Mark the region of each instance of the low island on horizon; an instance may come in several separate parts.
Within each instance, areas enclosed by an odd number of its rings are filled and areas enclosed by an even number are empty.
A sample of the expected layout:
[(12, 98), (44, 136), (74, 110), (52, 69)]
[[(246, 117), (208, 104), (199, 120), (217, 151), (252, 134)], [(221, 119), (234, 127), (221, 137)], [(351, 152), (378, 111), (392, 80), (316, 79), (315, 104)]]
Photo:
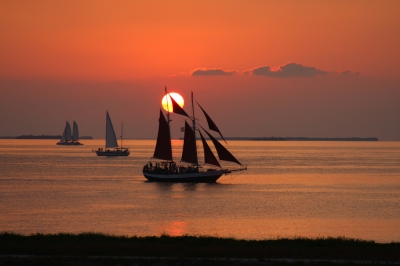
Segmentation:
[[(378, 141), (379, 139), (375, 137), (368, 137), (364, 138), (358, 137), (225, 137), (225, 140), (229, 140), (256, 141)], [(215, 139), (222, 140), (220, 136)], [(183, 137), (178, 139), (183, 140)]]
[[(61, 139), (62, 136), (60, 135), (31, 135), (32, 134), (28, 135), (12, 136), (0, 136), (0, 139)], [(93, 139), (93, 137), (91, 136), (83, 136), (78, 138), (82, 139)]]
[(357, 137), (336, 137), (332, 138), (326, 137), (225, 137), (226, 140), (246, 140), (267, 141), (378, 141), (379, 139), (375, 137), (369, 137), (365, 138)]

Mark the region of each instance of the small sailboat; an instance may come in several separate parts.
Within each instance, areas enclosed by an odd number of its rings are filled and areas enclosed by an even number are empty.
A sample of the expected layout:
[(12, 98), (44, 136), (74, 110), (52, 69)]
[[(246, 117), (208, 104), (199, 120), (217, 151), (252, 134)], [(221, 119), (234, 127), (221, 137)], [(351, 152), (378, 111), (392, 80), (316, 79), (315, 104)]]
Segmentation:
[[(247, 167), (243, 166), (222, 144), (202, 127), (200, 127), (212, 141), (217, 152), (219, 159), (232, 162), (239, 165), (239, 168), (232, 169), (222, 168), (217, 158), (216, 158), (200, 130), (196, 126), (196, 119), (194, 115), (193, 94), (192, 92), (192, 116), (189, 116), (176, 102), (172, 97), (170, 97), (172, 104), (172, 112), (186, 117), (191, 120), (191, 125), (185, 120), (183, 149), (180, 163), (178, 165), (173, 159), (170, 132), (170, 113), (167, 111), (167, 120), (161, 110), (160, 110), (158, 135), (154, 154), (150, 161), (143, 167), (143, 176), (150, 181), (167, 182), (203, 182), (210, 183), (214, 182), (223, 175), (238, 171), (247, 170)], [(204, 152), (204, 164), (200, 165), (198, 160), (196, 138), (196, 131), (199, 132), (203, 146)], [(216, 131), (224, 139), (218, 128), (201, 106), (198, 104), (206, 118), (210, 130)]]
[(71, 127), (68, 121), (66, 121), (66, 125), (63, 132), (61, 139), (58, 143), (55, 144), (60, 145), (83, 145), (83, 144), (79, 142), (79, 132), (77, 124), (74, 120), (73, 125), (73, 132), (71, 135)]
[(128, 156), (130, 153), (129, 148), (124, 148), (122, 145), (122, 137), (123, 125), (122, 123), (121, 132), (121, 146), (119, 147), (118, 145), (116, 136), (108, 111), (106, 113), (106, 139), (105, 148), (98, 148), (98, 150), (94, 151), (99, 156)]

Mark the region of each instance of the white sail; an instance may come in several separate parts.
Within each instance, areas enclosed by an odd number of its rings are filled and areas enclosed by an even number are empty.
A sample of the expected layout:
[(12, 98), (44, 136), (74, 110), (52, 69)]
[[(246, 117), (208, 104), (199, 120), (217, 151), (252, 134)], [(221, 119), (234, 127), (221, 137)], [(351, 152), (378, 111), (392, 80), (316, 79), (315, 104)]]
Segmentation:
[(72, 140), (74, 141), (78, 141), (79, 139), (79, 133), (77, 124), (74, 120), (73, 125), (73, 131)]
[(65, 129), (67, 128), (65, 128), (61, 137), (60, 143), (61, 142), (65, 141), (66, 137), (66, 130)]
[(107, 110), (106, 117), (106, 148), (113, 148), (118, 147), (117, 140), (113, 126), (109, 115)]
[(66, 141), (70, 141), (71, 139), (71, 128), (69, 123), (67, 120), (65, 129), (64, 131), (65, 135), (65, 139)]

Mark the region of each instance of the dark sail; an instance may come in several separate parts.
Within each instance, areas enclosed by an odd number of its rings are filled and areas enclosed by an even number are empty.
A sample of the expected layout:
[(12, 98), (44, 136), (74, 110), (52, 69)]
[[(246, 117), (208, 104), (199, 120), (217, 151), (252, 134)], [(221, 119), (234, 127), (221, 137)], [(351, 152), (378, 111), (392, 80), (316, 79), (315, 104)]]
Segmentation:
[(185, 122), (185, 127), (184, 142), (183, 146), (182, 157), (181, 159), (182, 161), (198, 165), (198, 159), (197, 155), (196, 142), (195, 133), (186, 121)]
[(204, 160), (206, 164), (209, 164), (214, 165), (220, 167), (221, 167), (218, 161), (213, 153), (210, 148), (206, 141), (202, 135), (200, 131), (199, 131), (201, 138), (203, 146), (204, 152)]
[(169, 126), (161, 110), (160, 108), (160, 110), (159, 127), (157, 141), (153, 157), (154, 158), (162, 159), (167, 160), (172, 160), (172, 150), (171, 143)]
[(189, 118), (191, 118), (188, 115), (179, 105), (173, 98), (169, 93), (168, 95), (171, 100), (172, 104), (172, 112), (175, 113), (186, 116)]
[(203, 128), (202, 128), (207, 134), (212, 141), (216, 149), (220, 160), (222, 160), (234, 162), (240, 165), (242, 165), (231, 153), (210, 134)]
[(196, 102), (199, 106), (203, 112), (206, 118), (208, 125), (209, 129), (219, 133), (222, 139), (226, 142), (220, 131), (216, 125), (210, 117), (200, 105)]

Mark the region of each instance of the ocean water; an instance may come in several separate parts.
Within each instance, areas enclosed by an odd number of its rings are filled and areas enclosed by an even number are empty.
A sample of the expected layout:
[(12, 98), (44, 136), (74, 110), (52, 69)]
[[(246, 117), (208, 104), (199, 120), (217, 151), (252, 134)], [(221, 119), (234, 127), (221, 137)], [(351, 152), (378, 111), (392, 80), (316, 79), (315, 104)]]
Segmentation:
[[(0, 230), (26, 234), (67, 232), (71, 233), (92, 232), (132, 236), (167, 235), (208, 235), (241, 239), (267, 239), (283, 237), (336, 237), (340, 236), (385, 242), (400, 241), (400, 142), (365, 142), (228, 141), (228, 148), (249, 170), (234, 174), (223, 176), (214, 184), (180, 184), (147, 182), (140, 170), (153, 154), (155, 140), (126, 140), (123, 145), (131, 148), (131, 156), (113, 158), (99, 157), (91, 151), (105, 145), (103, 140), (81, 140), (84, 145), (72, 147), (54, 145), (58, 140), (0, 140)], [(183, 141), (173, 140), (174, 157), (179, 158)]]

